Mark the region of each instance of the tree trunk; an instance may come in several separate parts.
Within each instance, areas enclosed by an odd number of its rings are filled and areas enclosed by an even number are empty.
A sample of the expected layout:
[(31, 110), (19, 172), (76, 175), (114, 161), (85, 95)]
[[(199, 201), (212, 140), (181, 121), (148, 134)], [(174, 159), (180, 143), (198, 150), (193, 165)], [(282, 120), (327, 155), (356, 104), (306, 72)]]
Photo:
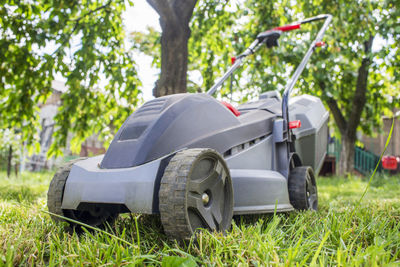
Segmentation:
[(355, 143), (355, 139), (353, 140), (345, 135), (342, 135), (341, 140), (341, 150), (340, 154), (339, 165), (337, 169), (337, 171), (339, 175), (343, 175), (349, 173), (353, 170), (354, 166)]
[[(341, 133), (341, 142), (342, 144), (337, 175), (343, 175), (350, 172), (354, 169), (354, 159), (356, 136), (357, 129), (360, 123), (362, 113), (366, 103), (366, 97), (368, 81), (369, 68), (372, 62), (369, 55), (371, 50), (374, 37), (372, 34), (368, 40), (364, 42), (364, 50), (366, 55), (362, 60), (359, 68), (354, 96), (351, 100), (353, 104), (350, 113), (346, 119), (336, 100), (332, 98), (325, 99), (329, 108)], [(319, 81), (319, 85), (322, 91), (326, 90), (326, 85), (324, 81)]]
[(7, 177), (9, 178), (11, 173), (11, 169), (12, 165), (11, 167), (12, 159), (12, 147), (10, 144), (9, 149), (8, 157), (7, 172)]
[(155, 10), (160, 16), (160, 25), (162, 29), (161, 42), (161, 72), (160, 77), (153, 90), (153, 95), (156, 97), (172, 94), (181, 93), (185, 93), (187, 90), (187, 76), (188, 54), (188, 42), (190, 35), (189, 23), (197, 0), (146, 0)]
[(170, 25), (166, 23), (163, 28), (161, 39), (161, 74), (159, 79), (156, 84), (152, 94), (156, 97), (172, 94), (185, 93), (187, 90), (186, 86), (187, 82), (188, 47), (188, 40), (190, 36), (190, 30), (188, 26), (180, 25)]
[(16, 164), (14, 165), (15, 169), (15, 175), (18, 179), (18, 176), (19, 164)]

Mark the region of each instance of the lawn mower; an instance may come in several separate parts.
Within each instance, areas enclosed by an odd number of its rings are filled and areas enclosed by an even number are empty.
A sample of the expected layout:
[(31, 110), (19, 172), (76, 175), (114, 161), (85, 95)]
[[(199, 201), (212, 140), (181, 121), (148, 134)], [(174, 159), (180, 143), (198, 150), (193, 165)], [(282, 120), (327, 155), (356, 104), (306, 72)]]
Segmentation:
[[(289, 103), (289, 95), (314, 50), (323, 44), (321, 40), (331, 20), (331, 15), (320, 15), (294, 24), (278, 27), (260, 33), (254, 41), (207, 93), (169, 95), (148, 101), (129, 116), (118, 131), (105, 154), (69, 163), (57, 172), (50, 184), (48, 192), (48, 208), (56, 221), (66, 217), (72, 226), (79, 227), (73, 220), (96, 227), (111, 224), (120, 213), (159, 214), (165, 233), (172, 238), (188, 239), (199, 229), (224, 232), (229, 231), (233, 215), (284, 212), (297, 210), (317, 209), (318, 201), (315, 175), (320, 169), (326, 154), (328, 131), (327, 123), (329, 115), (318, 97), (306, 95), (293, 97)], [(268, 49), (278, 45), (278, 39), (284, 32), (297, 29), (304, 24), (321, 20), (325, 21), (287, 85), (282, 96), (276, 92), (262, 93), (259, 100), (249, 102), (234, 108), (231, 104), (219, 102), (212, 96), (222, 84), (242, 63), (245, 58), (253, 53), (265, 43)]]

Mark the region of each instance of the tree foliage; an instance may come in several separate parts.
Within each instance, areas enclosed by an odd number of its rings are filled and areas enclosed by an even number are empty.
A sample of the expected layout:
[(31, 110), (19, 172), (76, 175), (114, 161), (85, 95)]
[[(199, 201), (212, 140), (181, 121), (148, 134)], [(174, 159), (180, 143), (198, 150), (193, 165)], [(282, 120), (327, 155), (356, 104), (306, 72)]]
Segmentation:
[(201, 76), (200, 81), (194, 81), (193, 78), (189, 80), (190, 85), (187, 91), (194, 92), (203, 92), (210, 88), (216, 80), (230, 64), (230, 57), (234, 55), (234, 45), (238, 43), (235, 42), (234, 25), (235, 21), (238, 17), (236, 13), (228, 9), (236, 9), (237, 7), (229, 3), (229, 1), (200, 1), (197, 5), (190, 24), (192, 32), (192, 36), (189, 40), (189, 73), (198, 72)]
[(311, 16), (323, 12), (332, 14), (334, 18), (331, 29), (327, 37), (328, 48), (322, 51), (314, 58), (300, 86), (301, 90), (321, 97), (330, 110), (340, 134), (342, 142), (342, 150), (339, 168), (341, 173), (351, 171), (354, 158), (354, 148), (357, 137), (357, 131), (361, 130), (367, 134), (372, 134), (374, 129), (380, 128), (383, 122), (382, 115), (389, 114), (394, 107), (399, 105), (398, 101), (400, 96), (396, 87), (396, 77), (391, 75), (395, 70), (396, 58), (390, 53), (398, 53), (398, 49), (394, 44), (399, 42), (400, 33), (398, 5), (393, 1), (365, 1), (359, 2), (337, 1), (333, 6), (330, 1), (305, 1), (298, 7), (298, 13), (304, 16)]
[[(1, 127), (20, 130), (23, 139), (29, 144), (34, 143), (38, 127), (38, 103), (44, 103), (52, 91), (51, 84), (57, 74), (65, 79), (68, 90), (62, 96), (62, 103), (56, 118), (56, 129), (54, 142), (51, 149), (51, 154), (60, 154), (60, 147), (66, 145), (68, 132), (73, 133), (72, 145), (78, 148), (81, 141), (96, 131), (105, 138), (113, 127), (118, 127), (132, 110), (138, 100), (140, 82), (137, 78), (135, 63), (124, 43), (125, 35), (121, 15), (125, 8), (124, 1), (83, 0), (63, 1), (39, 0), (41, 1), (1, 1), (0, 14), (0, 93)], [(100, 83), (107, 84), (100, 87)]]

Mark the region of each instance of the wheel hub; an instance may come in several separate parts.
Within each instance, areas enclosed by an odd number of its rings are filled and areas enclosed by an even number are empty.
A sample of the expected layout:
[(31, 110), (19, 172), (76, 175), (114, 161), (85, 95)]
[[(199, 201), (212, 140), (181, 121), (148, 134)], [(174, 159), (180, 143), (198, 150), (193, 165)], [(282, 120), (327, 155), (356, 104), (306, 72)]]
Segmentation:
[(210, 199), (208, 194), (207, 193), (203, 193), (202, 196), (202, 201), (204, 205), (207, 205), (208, 204)]

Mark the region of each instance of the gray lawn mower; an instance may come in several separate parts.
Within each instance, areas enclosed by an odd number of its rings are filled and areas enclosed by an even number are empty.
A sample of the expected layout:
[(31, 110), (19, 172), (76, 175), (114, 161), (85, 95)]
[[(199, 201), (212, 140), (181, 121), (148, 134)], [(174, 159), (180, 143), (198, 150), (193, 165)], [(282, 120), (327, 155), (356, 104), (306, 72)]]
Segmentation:
[[(197, 229), (206, 229), (224, 232), (230, 229), (232, 215), (268, 213), (311, 209), (316, 211), (318, 203), (315, 173), (319, 172), (326, 153), (328, 130), (327, 123), (329, 115), (319, 98), (307, 95), (293, 97), (289, 103), (289, 95), (315, 48), (322, 45), (321, 40), (331, 20), (331, 15), (320, 15), (294, 24), (275, 28), (261, 33), (245, 52), (239, 56), (223, 77), (205, 94), (178, 94), (157, 98), (146, 103), (129, 116), (117, 133), (105, 154), (69, 163), (58, 171), (51, 182), (48, 192), (48, 208), (51, 213), (72, 219), (98, 228), (112, 223), (119, 213), (160, 214), (164, 230), (168, 236), (178, 239), (189, 239)], [(246, 103), (236, 108), (227, 103), (222, 103), (211, 97), (221, 85), (242, 63), (245, 57), (253, 53), (264, 43), (270, 48), (278, 45), (278, 38), (286, 31), (298, 29), (300, 25), (324, 19), (323, 25), (287, 85), (282, 97), (274, 91), (261, 94), (259, 100)], [(52, 216), (57, 220), (61, 217)]]

